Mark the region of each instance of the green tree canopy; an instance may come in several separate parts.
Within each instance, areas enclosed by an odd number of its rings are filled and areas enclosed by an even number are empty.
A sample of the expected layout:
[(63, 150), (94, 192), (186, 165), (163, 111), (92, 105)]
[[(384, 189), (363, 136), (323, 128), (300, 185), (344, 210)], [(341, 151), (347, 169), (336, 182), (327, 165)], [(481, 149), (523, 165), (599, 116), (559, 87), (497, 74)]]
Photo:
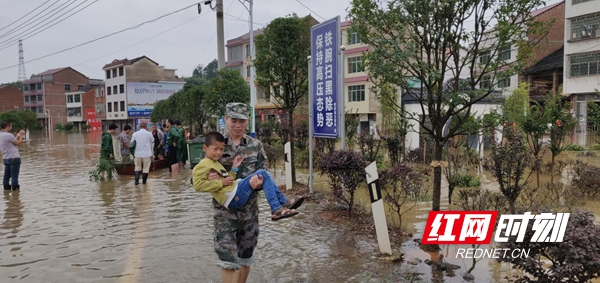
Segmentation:
[[(514, 75), (528, 63), (534, 46), (543, 38), (548, 23), (532, 21), (531, 11), (544, 3), (540, 0), (497, 1), (493, 0), (449, 0), (445, 1), (427, 0), (418, 1), (410, 0), (352, 0), (349, 15), (352, 20), (352, 29), (357, 32), (362, 42), (369, 45), (373, 50), (365, 54), (363, 62), (376, 86), (374, 91), (379, 93), (378, 88), (394, 85), (408, 91), (415, 80), (420, 82), (421, 87), (407, 92), (422, 105), (419, 113), (404, 113), (406, 118), (419, 122), (420, 128), (434, 140), (434, 160), (441, 161), (443, 149), (449, 138), (466, 133), (462, 125), (472, 114), (472, 106), (488, 97), (494, 92), (499, 81)], [(440, 210), (442, 170), (440, 166), (434, 168), (432, 210)], [(395, 95), (387, 95), (383, 92), (377, 95), (381, 102), (392, 106), (400, 115), (403, 111)], [(517, 60), (505, 60), (507, 53), (518, 54)], [(454, 116), (458, 121), (444, 130), (446, 124)], [(463, 81), (460, 76), (465, 72), (471, 75)]]
[(22, 129), (32, 129), (36, 128), (39, 124), (37, 121), (37, 114), (31, 111), (19, 110), (14, 110), (6, 112), (0, 114), (0, 121), (7, 121), (11, 122), (13, 127), (13, 131), (18, 131)]
[[(310, 54), (310, 41), (311, 17), (299, 18), (295, 13), (290, 16), (278, 18), (270, 22), (264, 30), (262, 35), (257, 36), (256, 41), (257, 55), (253, 62), (259, 82), (269, 86), (279, 86), (279, 90), (271, 93), (272, 101), (279, 107), (287, 110), (289, 127), (294, 130), (294, 112), (299, 103), (308, 93), (308, 65), (307, 58)], [(292, 181), (296, 182), (294, 159), (294, 150), (292, 146)], [(289, 131), (288, 140), (293, 141), (295, 131)]]
[(226, 113), (226, 104), (233, 102), (239, 102), (249, 104), (250, 102), (250, 88), (245, 80), (240, 75), (239, 71), (224, 68), (219, 71), (216, 77), (210, 81), (207, 87), (208, 90), (205, 98), (206, 100), (206, 105), (210, 111), (210, 113), (220, 117), (224, 116)]

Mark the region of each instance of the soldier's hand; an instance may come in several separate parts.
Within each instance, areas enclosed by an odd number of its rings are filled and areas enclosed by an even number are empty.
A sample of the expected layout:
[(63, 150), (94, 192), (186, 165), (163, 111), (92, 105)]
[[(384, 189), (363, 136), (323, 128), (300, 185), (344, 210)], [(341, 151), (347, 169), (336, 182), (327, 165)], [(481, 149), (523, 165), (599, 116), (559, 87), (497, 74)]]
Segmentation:
[(221, 176), (220, 175), (217, 171), (212, 170), (208, 173), (207, 178), (207, 180), (210, 181), (212, 181), (220, 179)]
[(233, 184), (234, 183), (234, 179), (231, 177), (227, 177), (223, 179), (222, 178), (222, 183), (224, 187), (227, 186), (229, 186)]

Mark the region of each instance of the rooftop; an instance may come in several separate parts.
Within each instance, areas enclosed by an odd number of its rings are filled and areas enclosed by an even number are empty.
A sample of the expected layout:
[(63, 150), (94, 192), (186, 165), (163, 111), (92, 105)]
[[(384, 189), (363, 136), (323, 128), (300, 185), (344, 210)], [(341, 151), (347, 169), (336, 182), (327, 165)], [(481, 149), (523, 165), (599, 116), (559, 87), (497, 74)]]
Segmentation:
[(539, 73), (539, 72), (550, 71), (557, 69), (563, 68), (564, 64), (564, 46), (542, 59), (532, 66), (523, 72), (526, 74)]

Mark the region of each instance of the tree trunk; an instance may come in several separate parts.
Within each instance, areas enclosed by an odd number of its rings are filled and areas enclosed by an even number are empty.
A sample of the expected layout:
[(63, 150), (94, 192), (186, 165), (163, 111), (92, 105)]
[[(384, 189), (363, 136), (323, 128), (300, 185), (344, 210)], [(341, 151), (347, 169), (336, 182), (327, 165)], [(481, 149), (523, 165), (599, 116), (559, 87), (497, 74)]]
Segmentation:
[(538, 169), (536, 170), (537, 180), (537, 187), (540, 188), (540, 169)]
[[(439, 166), (434, 168), (433, 189), (433, 194), (432, 211), (440, 211), (441, 193), (442, 170), (443, 169)], [(434, 161), (441, 161), (442, 157), (443, 150), (443, 146), (437, 143), (436, 143), (434, 147)]]
[(292, 176), (292, 184), (296, 183), (297, 182), (294, 158), (295, 154), (294, 155), (295, 150), (294, 141), (294, 133), (293, 112), (293, 108), (292, 110), (288, 110), (289, 131), (288, 132), (288, 140), (291, 144), (290, 160), (291, 164)]
[(554, 171), (555, 159), (555, 155), (553, 152), (551, 162), (551, 167), (550, 171), (551, 175), (551, 184), (554, 184)]

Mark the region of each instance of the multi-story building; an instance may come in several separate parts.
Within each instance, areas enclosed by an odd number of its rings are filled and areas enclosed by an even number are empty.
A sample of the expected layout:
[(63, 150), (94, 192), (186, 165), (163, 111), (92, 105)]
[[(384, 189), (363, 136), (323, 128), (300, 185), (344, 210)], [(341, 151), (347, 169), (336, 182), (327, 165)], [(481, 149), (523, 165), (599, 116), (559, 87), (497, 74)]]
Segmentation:
[(96, 86), (86, 86), (77, 90), (77, 91), (65, 93), (66, 104), (67, 122), (72, 123), (79, 128), (83, 124), (87, 124), (88, 118), (89, 120), (88, 114), (90, 111), (95, 114), (95, 100)]
[(565, 12), (564, 51), (564, 61), (565, 69), (563, 77), (564, 82), (563, 93), (571, 96), (573, 103), (575, 115), (579, 120), (579, 124), (577, 130), (582, 138), (578, 143), (584, 145), (587, 128), (587, 104), (589, 100), (600, 101), (597, 91), (600, 87), (600, 0), (567, 0)]
[(0, 85), (0, 112), (5, 112), (13, 110), (24, 110), (23, 92), (18, 88), (14, 86), (6, 84), (8, 85)]
[(137, 119), (149, 119), (155, 102), (166, 98), (183, 88), (184, 80), (175, 75), (175, 69), (167, 69), (144, 55), (133, 59), (129, 59), (115, 60), (102, 68), (106, 75), (105, 85), (106, 119), (103, 124), (112, 123), (117, 124), (121, 130), (125, 125), (135, 126)]
[(106, 118), (106, 97), (105, 92), (106, 88), (104, 84), (100, 85), (95, 87), (95, 95), (94, 99), (95, 105), (95, 111), (96, 119), (103, 120), (107, 119)]
[(32, 75), (30, 79), (23, 82), (23, 93), (24, 108), (37, 113), (39, 123), (44, 127), (50, 126), (53, 127), (57, 124), (66, 124), (68, 121), (65, 94), (82, 88), (91, 84), (98, 84), (99, 80), (90, 79), (81, 73), (70, 67), (51, 69), (39, 74)]

